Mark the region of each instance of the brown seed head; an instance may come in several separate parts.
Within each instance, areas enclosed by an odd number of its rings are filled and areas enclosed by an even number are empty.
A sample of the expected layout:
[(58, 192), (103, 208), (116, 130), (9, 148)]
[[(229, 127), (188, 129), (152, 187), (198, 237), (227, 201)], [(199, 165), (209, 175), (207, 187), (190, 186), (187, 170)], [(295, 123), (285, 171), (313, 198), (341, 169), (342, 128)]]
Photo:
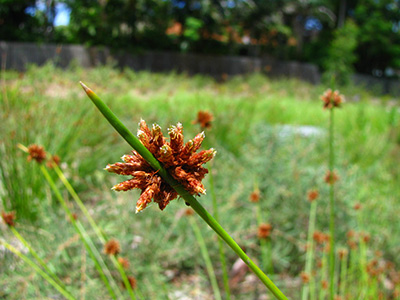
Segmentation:
[(321, 245), (326, 243), (330, 241), (330, 237), (329, 234), (325, 234), (325, 233), (319, 231), (315, 231), (313, 235), (313, 238), (316, 243)]
[(213, 116), (210, 112), (206, 111), (199, 111), (197, 117), (197, 119), (192, 122), (195, 124), (199, 124), (202, 130), (211, 128), (211, 123), (213, 120)]
[(122, 257), (118, 257), (118, 261), (124, 269), (128, 269), (130, 264), (128, 259)]
[(35, 144), (31, 144), (33, 145), (28, 146), (28, 151), (29, 155), (28, 157), (28, 161), (35, 160), (39, 163), (41, 163), (45, 160), (46, 156), (46, 151), (45, 153), (44, 147)]
[(370, 241), (371, 237), (368, 233), (363, 232), (362, 234), (361, 232), (362, 239), (364, 243), (368, 243)]
[(340, 249), (339, 249), (338, 253), (339, 255), (339, 259), (341, 260), (345, 258), (348, 254), (348, 250), (344, 248)]
[(265, 239), (269, 237), (272, 229), (272, 226), (269, 224), (260, 224), (258, 228), (258, 237), (261, 239)]
[(356, 233), (354, 230), (349, 230), (346, 235), (348, 239), (351, 239), (355, 237)]
[[(175, 179), (182, 184), (187, 191), (193, 195), (205, 194), (205, 189), (201, 181), (209, 171), (201, 165), (208, 162), (215, 156), (216, 152), (214, 149), (204, 150), (197, 152), (200, 147), (205, 136), (203, 132), (199, 134), (185, 144), (184, 145), (183, 130), (182, 126), (179, 122), (177, 126), (173, 126), (168, 130), (170, 141), (167, 142), (161, 131), (160, 126), (154, 124), (150, 131), (144, 120), (139, 123), (138, 137), (141, 142), (164, 166)], [(157, 171), (152, 169), (148, 163), (137, 152), (133, 151), (133, 155), (125, 155), (122, 157), (123, 163), (116, 163), (111, 165), (107, 165), (106, 170), (117, 174), (133, 176), (132, 178), (116, 185), (112, 188), (117, 191), (126, 191), (137, 188), (142, 191), (136, 206), (136, 212), (143, 210), (152, 200), (157, 203), (162, 211), (168, 204), (172, 200), (178, 196), (177, 192), (166, 182), (160, 176)]]
[(104, 253), (108, 255), (117, 255), (120, 251), (120, 245), (118, 241), (114, 239), (110, 239), (104, 246)]
[(300, 276), (302, 280), (303, 284), (305, 284), (309, 283), (310, 279), (310, 275), (308, 273), (304, 272), (303, 271), (300, 275)]
[(72, 213), (71, 215), (72, 219), (76, 221), (78, 218), (78, 217), (77, 213)]
[[(136, 279), (132, 276), (129, 276), (127, 277), (130, 285), (132, 289), (135, 289), (137, 284), (137, 283)], [(125, 284), (124, 287), (126, 288)]]
[(350, 249), (354, 250), (357, 249), (357, 242), (356, 242), (352, 240), (348, 240), (347, 243), (350, 248)]
[(318, 190), (310, 190), (309, 192), (308, 190), (307, 197), (308, 201), (311, 202), (312, 202), (318, 198), (319, 194)]
[(318, 268), (322, 268), (323, 266), (323, 262), (320, 258), (317, 262), (317, 266)]
[(333, 92), (331, 89), (327, 89), (321, 97), (321, 101), (322, 100), (324, 105), (322, 106), (326, 109), (331, 109), (334, 107), (340, 107), (341, 105), (344, 101), (344, 96), (338, 93), (340, 92), (336, 90), (336, 91)]
[(338, 182), (339, 178), (335, 171), (334, 172), (327, 171), (326, 175), (325, 176), (324, 181), (328, 184), (334, 184), (337, 180)]
[(321, 283), (322, 287), (324, 290), (328, 289), (328, 287), (329, 285), (327, 280), (322, 280)]
[(190, 208), (186, 208), (184, 213), (186, 216), (190, 216), (194, 215), (194, 210)]
[(250, 202), (255, 203), (259, 202), (260, 198), (260, 191), (259, 189), (255, 189), (250, 195), (249, 197), (250, 201)]
[(60, 163), (60, 159), (59, 156), (55, 155), (53, 155), (47, 162), (47, 167), (52, 168), (53, 168), (53, 164), (57, 165), (57, 167)]
[(355, 209), (353, 210), (357, 210), (356, 211), (361, 209), (362, 207), (363, 206), (359, 203), (356, 203), (353, 208)]
[(14, 227), (15, 225), (15, 220), (16, 216), (15, 212), (6, 212), (2, 211), (1, 215), (3, 220), (5, 224), (11, 227)]

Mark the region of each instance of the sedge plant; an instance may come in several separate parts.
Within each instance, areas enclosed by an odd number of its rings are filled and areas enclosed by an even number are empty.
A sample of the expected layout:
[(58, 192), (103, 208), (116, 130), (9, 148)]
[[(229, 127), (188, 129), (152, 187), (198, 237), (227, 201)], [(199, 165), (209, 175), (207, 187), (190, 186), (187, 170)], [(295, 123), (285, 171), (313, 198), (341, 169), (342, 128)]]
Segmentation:
[[(62, 182), (86, 218), (94, 231), (97, 237), (101, 244), (106, 245), (107, 238), (98, 226), (90, 214), (80, 198), (66, 177), (62, 171), (56, 163), (52, 162), (52, 166), (59, 178)], [(118, 260), (115, 255), (109, 255), (110, 258), (114, 266), (119, 272), (124, 284), (128, 291), (131, 299), (135, 299), (135, 296), (127, 275), (122, 264)]]
[[(219, 256), (221, 265), (223, 282), (225, 293), (226, 300), (231, 300), (231, 293), (229, 283), (228, 273), (224, 248), (222, 240), (218, 237), (218, 242)], [(210, 112), (206, 111), (199, 111), (197, 114), (197, 119), (192, 123), (199, 124), (201, 130), (207, 130), (211, 128), (214, 117)], [(213, 209), (214, 216), (217, 221), (219, 221), (218, 205), (215, 191), (214, 182), (214, 177), (212, 167), (212, 162), (210, 162), (209, 167), (209, 183), (211, 194)]]
[(200, 251), (202, 255), (211, 284), (215, 300), (223, 300), (220, 293), (216, 276), (207, 247), (199, 226), (194, 218), (191, 218), (194, 212), (192, 209), (188, 208), (184, 214), (189, 217), (189, 222), (191, 226), (198, 244), (200, 248)]
[(50, 284), (57, 290), (65, 297), (69, 300), (75, 299), (68, 291), (63, 283), (55, 273), (51, 271), (51, 270), (42, 258), (38, 254), (28, 242), (23, 237), (18, 231), (15, 227), (15, 212), (2, 212), (2, 218), (4, 222), (10, 229), (13, 234), (26, 248), (29, 252), (36, 260), (38, 264), (37, 264), (28, 257), (15, 248), (11, 245), (5, 241), (1, 239), (0, 243), (4, 245), (8, 250), (12, 252), (23, 260), (31, 267)]
[(342, 102), (344, 101), (344, 97), (337, 91), (333, 91), (329, 88), (322, 96), (321, 98), (324, 103), (324, 108), (329, 110), (329, 169), (326, 175), (325, 180), (330, 186), (329, 193), (329, 206), (330, 214), (329, 218), (330, 238), (329, 265), (329, 277), (330, 281), (329, 290), (330, 300), (334, 300), (335, 294), (335, 192), (334, 185), (338, 178), (334, 171), (335, 162), (334, 147), (334, 113), (335, 109), (341, 107)]
[(318, 190), (309, 190), (307, 197), (308, 201), (311, 203), (310, 208), (308, 231), (307, 241), (306, 248), (306, 258), (305, 269), (303, 275), (304, 278), (306, 278), (303, 283), (304, 283), (302, 291), (302, 300), (307, 300), (310, 293), (310, 299), (315, 299), (315, 279), (312, 274), (314, 257), (315, 257), (314, 246), (314, 242), (313, 237), (315, 229), (316, 214), (317, 206), (317, 199), (319, 195)]
[(43, 147), (34, 144), (27, 147), (23, 145), (19, 144), (18, 147), (25, 152), (29, 154), (28, 161), (35, 160), (39, 165), (42, 173), (54, 194), (66, 213), (75, 230), (79, 235), (100, 276), (112, 299), (121, 299), (123, 298), (122, 294), (109, 269), (108, 268), (90, 236), (85, 229), (82, 224), (76, 217), (69, 207), (67, 200), (63, 197), (61, 193), (47, 169), (44, 163), (46, 157), (46, 153)]
[[(92, 90), (82, 83), (80, 83), (88, 96), (108, 121), (117, 131), (136, 151), (133, 156), (125, 156), (125, 161), (129, 160), (133, 170), (138, 166), (146, 167), (148, 174), (152, 174), (150, 178), (146, 177), (146, 172), (140, 174), (144, 177), (159, 182), (152, 182), (150, 186), (146, 186), (144, 182), (137, 181), (124, 182), (116, 186), (115, 189), (127, 190), (129, 186), (142, 188), (142, 194), (137, 205), (137, 210), (143, 210), (154, 195), (161, 209), (165, 207), (169, 201), (173, 199), (178, 195), (184, 199), (193, 209), (234, 251), (249, 267), (277, 299), (288, 299), (271, 280), (250, 258), (216, 220), (196, 199), (193, 194), (204, 192), (204, 189), (197, 179), (181, 172), (175, 176), (181, 175), (188, 179), (185, 186), (173, 176), (167, 170), (164, 166), (142, 142), (147, 142), (151, 135), (145, 123), (141, 121), (141, 131), (139, 135), (140, 140), (130, 132), (127, 128), (108, 107)], [(171, 144), (166, 144), (164, 138), (160, 132), (161, 129), (156, 124), (153, 128), (153, 142), (160, 143), (162, 149), (159, 147), (153, 150), (158, 151), (159, 158), (163, 158), (167, 163), (171, 158)], [(188, 143), (186, 149), (197, 150), (204, 136), (199, 136)], [(127, 164), (113, 165), (109, 168), (116, 173), (123, 174), (129, 166)], [(181, 135), (181, 129), (177, 127), (171, 129), (171, 135), (175, 138), (184, 139), (178, 135)], [(196, 157), (201, 160), (207, 161), (211, 158), (205, 156), (216, 154), (211, 148), (211, 151), (202, 153), (203, 157)], [(192, 155), (190, 159), (196, 159)], [(149, 143), (147, 146), (152, 147)], [(157, 172), (157, 176), (153, 175)]]
[(265, 223), (265, 216), (263, 215), (260, 200), (261, 196), (260, 191), (256, 184), (254, 190), (250, 195), (250, 201), (256, 204), (256, 218), (258, 229), (257, 235), (260, 241), (260, 247), (262, 263), (264, 269), (269, 275), (273, 275), (274, 271), (273, 269), (271, 244), (270, 237), (272, 229), (272, 225), (268, 223)]

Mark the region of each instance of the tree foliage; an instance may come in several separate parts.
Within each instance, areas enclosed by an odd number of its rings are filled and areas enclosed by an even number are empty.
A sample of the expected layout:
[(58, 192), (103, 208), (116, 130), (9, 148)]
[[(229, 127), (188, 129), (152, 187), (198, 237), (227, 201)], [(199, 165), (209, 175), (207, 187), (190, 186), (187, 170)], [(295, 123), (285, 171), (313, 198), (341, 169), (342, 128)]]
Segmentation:
[[(294, 59), (316, 63), (324, 69), (331, 71), (335, 69), (332, 63), (327, 62), (327, 58), (337, 61), (334, 57), (341, 57), (341, 66), (337, 65), (334, 72), (349, 73), (353, 67), (364, 73), (384, 74), (387, 69), (400, 70), (400, 1), (396, 0), (244, 0), (48, 0), (0, 0), (0, 39), (16, 41), (51, 41), (61, 43), (80, 43), (88, 45), (104, 45), (116, 50), (140, 51), (145, 49), (160, 50), (187, 51), (201, 53), (248, 55), (270, 55), (283, 59)], [(68, 26), (53, 27), (57, 3), (64, 3), (71, 8), (70, 22)], [(355, 26), (359, 29), (359, 34), (353, 34)], [(37, 9), (39, 3), (46, 8)], [(346, 22), (350, 17), (355, 23)]]

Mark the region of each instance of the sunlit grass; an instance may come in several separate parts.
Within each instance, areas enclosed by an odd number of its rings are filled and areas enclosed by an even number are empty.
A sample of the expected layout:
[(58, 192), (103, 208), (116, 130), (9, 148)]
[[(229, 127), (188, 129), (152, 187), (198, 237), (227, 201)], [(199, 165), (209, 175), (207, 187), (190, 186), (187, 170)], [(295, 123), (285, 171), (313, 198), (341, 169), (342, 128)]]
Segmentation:
[[(297, 278), (304, 267), (309, 205), (304, 199), (311, 186), (320, 189), (316, 225), (319, 229), (328, 229), (326, 214), (328, 190), (323, 181), (327, 164), (328, 150), (326, 146), (328, 117), (317, 98), (326, 87), (313, 86), (294, 80), (270, 80), (260, 75), (233, 78), (225, 83), (215, 83), (212, 79), (199, 76), (192, 78), (176, 74), (135, 73), (127, 70), (122, 73), (107, 67), (90, 70), (75, 69), (66, 72), (47, 65), (41, 68), (32, 67), (23, 75), (13, 72), (5, 73), (8, 108), (6, 110), (4, 93), (0, 95), (0, 194), (4, 210), (17, 210), (20, 232), (45, 260), (50, 261), (62, 281), (72, 282), (77, 294), (83, 290), (87, 299), (95, 299), (98, 291), (106, 291), (96, 276), (96, 271), (88, 261), (86, 281), (82, 282), (81, 271), (85, 253), (42, 177), (37, 175), (40, 171), (36, 165), (27, 163), (25, 155), (16, 148), (17, 143), (44, 145), (48, 151), (62, 157), (62, 169), (102, 230), (120, 241), (128, 256), (146, 299), (162, 299), (178, 290), (187, 291), (211, 290), (200, 252), (190, 228), (179, 218), (186, 207), (180, 199), (161, 213), (153, 205), (143, 214), (133, 215), (138, 193), (115, 194), (108, 189), (118, 180), (103, 170), (107, 163), (118, 160), (122, 153), (129, 153), (130, 149), (99, 117), (82, 94), (78, 81), (83, 80), (96, 90), (132, 131), (136, 131), (138, 119), (142, 118), (165, 127), (182, 121), (187, 135), (194, 136), (199, 126), (192, 124), (198, 110), (208, 110), (214, 114), (213, 126), (205, 142), (218, 150), (213, 167), (215, 191), (219, 206), (219, 219), (252, 257), (262, 258), (252, 204), (248, 200), (256, 178), (263, 197), (260, 203), (274, 229), (271, 235), (271, 254), (275, 273)], [(400, 130), (398, 103), (381, 103), (361, 90), (340, 90), (348, 97), (345, 106), (335, 114), (335, 143), (337, 169), (341, 179), (337, 186), (337, 231), (338, 247), (345, 246), (348, 229), (362, 230), (372, 235), (366, 256), (369, 261), (376, 250), (382, 251), (384, 259), (396, 263), (398, 270), (400, 262), (399, 183), (398, 155)], [(50, 295), (55, 292), (27, 267), (7, 252), (0, 260), (0, 299), (32, 299), (38, 295)], [(219, 261), (218, 244), (207, 228), (200, 227), (212, 260)], [(319, 130), (315, 135), (305, 136), (296, 131), (299, 125), (315, 126)], [(277, 276), (278, 284), (291, 295), (300, 295), (301, 285), (291, 289)], [(213, 206), (210, 194), (200, 198), (201, 203), (209, 209)], [(229, 269), (235, 260), (232, 253), (226, 252)], [(248, 290), (235, 298), (247, 299), (252, 292)], [(12, 241), (11, 234), (2, 228), (2, 235)], [(351, 288), (352, 276), (348, 271), (347, 290)], [(352, 206), (360, 201), (362, 209), (355, 212)], [(34, 284), (26, 286), (22, 283), (28, 276)], [(360, 224), (356, 218), (365, 220)]]

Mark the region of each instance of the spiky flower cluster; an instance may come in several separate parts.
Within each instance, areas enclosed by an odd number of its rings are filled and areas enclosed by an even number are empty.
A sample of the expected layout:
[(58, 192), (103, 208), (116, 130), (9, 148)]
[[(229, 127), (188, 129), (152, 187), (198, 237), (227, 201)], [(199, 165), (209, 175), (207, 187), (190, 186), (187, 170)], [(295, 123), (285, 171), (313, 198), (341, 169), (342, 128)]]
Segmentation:
[(314, 201), (318, 198), (319, 194), (318, 190), (309, 190), (307, 194), (307, 198), (309, 202), (313, 202)]
[(258, 232), (257, 234), (259, 239), (265, 239), (269, 237), (271, 233), (272, 227), (272, 225), (270, 224), (266, 224), (262, 223), (264, 224), (260, 224), (258, 228)]
[(327, 89), (321, 97), (321, 101), (322, 99), (324, 106), (322, 106), (326, 109), (331, 109), (334, 107), (340, 107), (341, 105), (344, 101), (344, 96), (339, 93), (339, 91), (332, 91), (331, 89)]
[(4, 222), (6, 224), (11, 227), (15, 226), (15, 221), (16, 215), (15, 217), (15, 212), (6, 212), (2, 211), (1, 215)]
[(39, 163), (42, 163), (46, 158), (46, 153), (44, 149), (44, 147), (34, 144), (33, 144), (29, 146), (28, 147), (28, 153), (29, 151), (28, 161), (35, 160)]
[[(205, 189), (201, 181), (208, 172), (202, 165), (209, 161), (215, 156), (216, 152), (214, 149), (204, 150), (197, 153), (205, 137), (203, 132), (197, 135), (191, 140), (184, 144), (183, 129), (182, 125), (179, 123), (168, 130), (170, 141), (167, 142), (161, 131), (161, 127), (155, 123), (150, 130), (143, 119), (139, 124), (138, 137), (141, 142), (167, 170), (177, 181), (181, 183), (188, 192), (193, 195), (205, 194)], [(136, 188), (141, 189), (141, 194), (136, 206), (136, 212), (143, 210), (152, 200), (158, 204), (160, 209), (163, 210), (171, 200), (175, 199), (178, 195), (172, 187), (157, 174), (157, 170), (155, 170), (148, 164), (144, 158), (135, 151), (132, 151), (133, 155), (125, 155), (121, 158), (125, 163), (118, 163), (107, 165), (106, 170), (121, 175), (130, 175), (132, 178), (116, 185), (112, 188), (117, 191), (127, 191)]]
[(118, 241), (114, 239), (110, 239), (104, 246), (104, 248), (103, 250), (105, 254), (110, 255), (116, 255), (120, 253), (120, 245)]
[(211, 124), (213, 120), (213, 116), (210, 112), (206, 111), (199, 111), (197, 117), (197, 119), (192, 123), (197, 124), (199, 124), (202, 129), (210, 129), (212, 125)]

